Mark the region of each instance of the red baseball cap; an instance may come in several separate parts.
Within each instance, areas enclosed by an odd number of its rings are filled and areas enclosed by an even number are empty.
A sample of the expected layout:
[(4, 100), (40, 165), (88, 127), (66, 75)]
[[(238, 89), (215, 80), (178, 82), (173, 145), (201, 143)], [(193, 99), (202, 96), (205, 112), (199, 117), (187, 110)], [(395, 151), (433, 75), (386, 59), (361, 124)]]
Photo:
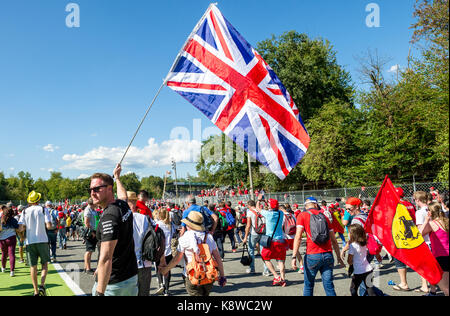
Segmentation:
[(279, 204), (277, 200), (273, 199), (269, 199), (269, 204), (271, 209), (278, 209)]
[(349, 197), (351, 198), (347, 199), (346, 204), (352, 205), (355, 206), (359, 206), (363, 203), (362, 202), (359, 198), (353, 197)]

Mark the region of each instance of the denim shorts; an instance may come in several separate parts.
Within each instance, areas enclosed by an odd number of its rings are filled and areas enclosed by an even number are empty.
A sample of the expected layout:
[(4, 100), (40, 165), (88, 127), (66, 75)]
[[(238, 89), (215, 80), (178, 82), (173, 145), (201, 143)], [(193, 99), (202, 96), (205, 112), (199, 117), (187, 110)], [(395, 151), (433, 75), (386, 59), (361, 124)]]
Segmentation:
[[(136, 275), (126, 280), (118, 283), (112, 284), (108, 284), (105, 291), (104, 295), (107, 296), (137, 296), (138, 294), (138, 276)], [(94, 297), (96, 292), (97, 286), (97, 282), (95, 282), (95, 283), (92, 290), (92, 294)]]
[(405, 269), (408, 267), (405, 264), (394, 257), (393, 257), (395, 265), (397, 269)]

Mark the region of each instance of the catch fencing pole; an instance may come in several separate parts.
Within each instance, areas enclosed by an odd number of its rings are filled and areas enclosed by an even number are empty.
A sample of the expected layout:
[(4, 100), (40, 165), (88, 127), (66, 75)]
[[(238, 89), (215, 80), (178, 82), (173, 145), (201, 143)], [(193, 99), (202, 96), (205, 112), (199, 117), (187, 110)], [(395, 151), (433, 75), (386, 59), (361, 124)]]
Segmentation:
[(160, 93), (163, 87), (165, 86), (166, 82), (165, 80), (164, 80), (158, 91), (147, 110), (139, 125), (126, 150), (122, 158), (119, 163), (121, 165), (125, 157), (135, 138), (141, 127), (149, 112)]

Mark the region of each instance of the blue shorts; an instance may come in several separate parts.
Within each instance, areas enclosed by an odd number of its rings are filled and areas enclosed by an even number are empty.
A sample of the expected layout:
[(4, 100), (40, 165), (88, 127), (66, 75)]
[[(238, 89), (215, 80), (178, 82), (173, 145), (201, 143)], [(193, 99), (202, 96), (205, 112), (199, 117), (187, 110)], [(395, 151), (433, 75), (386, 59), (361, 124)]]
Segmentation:
[[(137, 296), (138, 294), (138, 276), (136, 275), (127, 280), (117, 283), (109, 285), (107, 285), (104, 295), (107, 296)], [(95, 296), (96, 291), (97, 287), (97, 283), (96, 281), (92, 289), (92, 295)]]

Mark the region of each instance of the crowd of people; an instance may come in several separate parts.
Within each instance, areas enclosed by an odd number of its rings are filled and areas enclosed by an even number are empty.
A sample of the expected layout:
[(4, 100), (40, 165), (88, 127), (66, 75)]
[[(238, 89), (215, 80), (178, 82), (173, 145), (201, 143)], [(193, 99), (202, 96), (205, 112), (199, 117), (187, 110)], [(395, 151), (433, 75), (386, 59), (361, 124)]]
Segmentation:
[[(241, 260), (247, 274), (256, 274), (256, 260), (259, 255), (264, 263), (263, 275), (273, 277), (270, 286), (287, 287), (286, 270), (290, 268), (304, 275), (303, 296), (313, 296), (318, 271), (327, 297), (336, 295), (333, 279), (333, 269), (346, 267), (350, 278), (348, 295), (385, 295), (370, 282), (373, 276), (372, 259), (379, 265), (383, 259), (380, 254), (372, 255), (368, 249), (369, 235), (363, 230), (372, 202), (355, 197), (349, 197), (330, 202), (308, 197), (300, 208), (298, 204), (281, 204), (273, 199), (266, 200), (259, 191), (256, 200), (246, 200), (233, 205), (225, 200), (219, 203), (198, 205), (195, 196), (191, 195), (186, 198), (184, 205), (150, 200), (147, 191), (128, 192), (120, 181), (121, 165), (114, 169), (114, 177), (99, 172), (91, 176), (88, 201), (79, 205), (54, 205), (49, 201), (42, 204), (40, 193), (32, 191), (27, 198), (28, 206), (1, 205), (0, 239), (2, 255), (2, 273), (6, 272), (8, 257), (10, 277), (14, 277), (16, 248), (18, 244), (20, 260), (29, 266), (35, 296), (46, 296), (45, 282), (48, 271), (48, 263), (58, 261), (57, 252), (66, 249), (68, 240), (82, 240), (85, 246), (84, 273), (95, 275), (95, 283), (92, 289), (92, 296), (149, 296), (153, 268), (157, 271), (158, 286), (156, 294), (170, 296), (171, 269), (182, 267), (186, 293), (192, 296), (208, 296), (216, 282), (223, 287), (227, 282), (224, 262), (224, 239), (229, 238), (233, 253), (242, 245), (246, 252), (245, 260)], [(414, 204), (405, 200), (403, 190), (397, 187), (397, 192), (440, 265), (444, 273), (440, 284), (429, 284), (422, 277), (422, 286), (417, 290), (428, 296), (436, 295), (437, 286), (448, 296), (448, 267), (449, 251), (448, 196), (419, 191), (414, 193)], [(392, 288), (398, 291), (409, 291), (406, 265), (387, 253), (390, 260), (395, 262), (400, 282)], [(91, 268), (92, 254), (98, 250), (97, 270)], [(38, 258), (42, 266), (40, 282), (38, 283)], [(302, 244), (306, 240), (305, 252)], [(341, 239), (342, 249), (337, 239)]]

